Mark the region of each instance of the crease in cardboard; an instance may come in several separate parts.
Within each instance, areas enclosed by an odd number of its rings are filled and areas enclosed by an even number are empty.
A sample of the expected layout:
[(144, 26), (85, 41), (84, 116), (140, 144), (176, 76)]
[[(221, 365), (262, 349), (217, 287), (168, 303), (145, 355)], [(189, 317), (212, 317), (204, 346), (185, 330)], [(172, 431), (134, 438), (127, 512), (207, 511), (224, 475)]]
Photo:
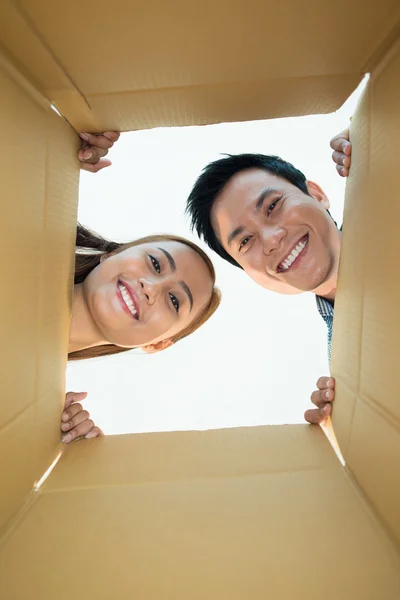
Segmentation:
[(385, 533), (389, 544), (392, 550), (398, 555), (400, 551), (400, 544), (393, 531), (371, 501), (366, 493), (349, 467), (345, 464), (344, 469), (350, 484), (356, 491), (356, 492), (368, 514), (372, 517), (371, 521), (375, 524), (377, 528), (381, 528)]
[(20, 411), (12, 413), (12, 415), (10, 419), (2, 424), (0, 427), (0, 434), (4, 431), (10, 426), (26, 412), (31, 409), (35, 407), (36, 402), (36, 398), (35, 400), (29, 404), (23, 407)]
[[(339, 376), (335, 377), (336, 382), (338, 382), (345, 388), (348, 395), (354, 398), (353, 405), (351, 411), (351, 416), (347, 422), (348, 422), (349, 435), (348, 435), (346, 440), (342, 440), (340, 447), (344, 462), (346, 462), (346, 457), (350, 445), (351, 433), (355, 415), (357, 399), (357, 393), (355, 393), (351, 386), (347, 384), (345, 379)], [(332, 423), (332, 431), (335, 432), (334, 427)], [(335, 437), (336, 439), (336, 435), (334, 432)]]
[(394, 26), (388, 28), (388, 32), (381, 42), (380, 42), (375, 50), (367, 60), (364, 66), (365, 73), (374, 71), (381, 70), (386, 63), (384, 58), (396, 51), (396, 46), (400, 33), (400, 9), (396, 9), (393, 16)]
[[(133, 488), (168, 485), (182, 482), (182, 479), (179, 475), (172, 478), (163, 478), (134, 481), (126, 483), (117, 482), (113, 483), (99, 483), (84, 485), (68, 485), (64, 487), (50, 488), (46, 486), (41, 489), (41, 493), (49, 494), (66, 493), (87, 490), (125, 488)], [(292, 473), (305, 473), (318, 471), (325, 472), (329, 469), (326, 465), (309, 467), (290, 468), (273, 471), (263, 471), (241, 472), (234, 474), (223, 474), (219, 473), (196, 477), (197, 476), (187, 476), (183, 479), (188, 483), (202, 483), (215, 480), (222, 481), (241, 479), (286, 475)]]
[(33, 506), (37, 500), (38, 494), (34, 493), (32, 488), (30, 493), (26, 496), (24, 504), (20, 507), (18, 511), (7, 521), (3, 525), (0, 529), (0, 555), (4, 545), (5, 545), (7, 541), (13, 534), (23, 519), (30, 511)]
[(61, 458), (66, 448), (60, 443), (58, 446), (58, 450), (53, 461), (39, 480), (33, 484), (32, 488), (27, 495), (23, 504), (0, 528), (0, 553), (7, 540), (19, 526), (22, 521), (28, 514), (44, 491), (44, 483)]
[(394, 40), (390, 47), (386, 48), (386, 52), (380, 57), (380, 61), (377, 63), (375, 68), (371, 72), (371, 81), (375, 81), (393, 58), (394, 58), (399, 51), (400, 47), (400, 24), (396, 28), (396, 35)]
[(50, 109), (54, 112), (69, 125), (74, 132), (78, 132), (76, 130), (67, 118), (62, 112), (57, 105), (53, 102), (51, 102), (50, 107)]
[(325, 80), (329, 81), (336, 78), (347, 78), (358, 77), (358, 81), (354, 88), (355, 90), (365, 75), (357, 72), (338, 72), (327, 75), (305, 75), (298, 77), (272, 77), (234, 80), (230, 80), (221, 82), (206, 82), (195, 84), (163, 87), (143, 88), (101, 92), (89, 92), (87, 96), (91, 98), (104, 97), (112, 97), (122, 95), (133, 95), (147, 94), (149, 95), (171, 93), (211, 88), (222, 89), (226, 87), (256, 84), (264, 84), (268, 82), (297, 82)]
[(39, 86), (31, 82), (22, 72), (15, 63), (3, 46), (0, 43), (0, 66), (17, 85), (27, 93), (30, 98), (34, 100), (37, 105), (46, 110), (50, 107), (51, 103), (39, 90)]
[(34, 492), (37, 493), (43, 485), (59, 461), (64, 451), (64, 450), (61, 449), (54, 460), (39, 480), (34, 484), (33, 489)]
[(336, 455), (340, 463), (344, 466), (346, 464), (339, 444), (333, 427), (332, 421), (329, 416), (325, 425), (321, 425), (321, 427)]
[(55, 54), (50, 45), (39, 29), (35, 22), (22, 6), (18, 0), (11, 0), (12, 4), (19, 15), (47, 53), (74, 89), (84, 101), (89, 109), (91, 110), (90, 104), (85, 96), (67, 70)]
[(380, 404), (375, 401), (372, 396), (368, 396), (365, 392), (362, 395), (359, 390), (359, 392), (356, 396), (356, 401), (353, 407), (356, 407), (357, 401), (360, 401), (367, 405), (373, 412), (380, 416), (385, 423), (390, 427), (392, 427), (398, 431), (400, 430), (400, 420), (394, 415), (390, 412), (388, 408), (382, 408)]

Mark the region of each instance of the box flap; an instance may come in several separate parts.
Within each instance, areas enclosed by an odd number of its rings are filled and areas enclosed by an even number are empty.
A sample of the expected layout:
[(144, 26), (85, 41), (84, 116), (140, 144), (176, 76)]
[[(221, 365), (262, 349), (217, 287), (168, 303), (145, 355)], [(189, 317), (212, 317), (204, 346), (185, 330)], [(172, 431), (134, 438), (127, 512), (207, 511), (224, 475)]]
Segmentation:
[(343, 233), (343, 245), (334, 323), (332, 369), (337, 382), (337, 395), (333, 417), (333, 425), (345, 460), (360, 485), (399, 543), (400, 541), (400, 411), (398, 376), (398, 368), (400, 353), (400, 294), (398, 228), (400, 220), (400, 208), (398, 186), (398, 148), (400, 143), (400, 44), (398, 41), (373, 75), (352, 122), (351, 137), (353, 145), (352, 167), (347, 189)]
[(48, 0), (7, 0), (0, 9), (0, 38), (10, 54), (37, 82), (41, 90), (78, 129), (112, 129), (126, 130), (171, 125), (198, 125), (223, 121), (246, 120), (328, 112), (335, 110), (343, 103), (392, 36), (399, 22), (399, 6), (397, 0), (337, 2), (331, 5), (315, 0), (300, 4), (289, 0), (279, 2), (252, 0), (248, 2), (207, 0), (197, 7), (181, 0), (166, 3), (159, 0), (139, 3), (117, 0), (111, 3), (101, 0), (89, 0), (83, 4), (78, 0), (48, 2)]
[[(3, 251), (0, 258), (5, 290), (0, 299), (2, 352), (1, 361), (2, 403), (0, 414), (0, 529), (23, 505), (36, 480), (43, 474), (53, 459), (59, 442), (59, 421), (64, 395), (66, 349), (69, 332), (69, 317), (79, 173), (76, 157), (76, 135), (66, 122), (34, 97), (30, 97), (6, 72), (0, 69), (1, 130), (7, 143), (7, 151), (2, 153), (2, 229)], [(51, 278), (51, 286), (45, 284)]]
[[(46, 483), (36, 502), (7, 541), (0, 554), (0, 596), (6, 598), (70, 599), (72, 590), (90, 599), (124, 598), (191, 600), (210, 598), (237, 600), (291, 599), (398, 600), (400, 593), (400, 558), (369, 506), (338, 461), (320, 429), (301, 425), (110, 437), (76, 443), (69, 447)], [(23, 564), (24, 577), (19, 576)]]

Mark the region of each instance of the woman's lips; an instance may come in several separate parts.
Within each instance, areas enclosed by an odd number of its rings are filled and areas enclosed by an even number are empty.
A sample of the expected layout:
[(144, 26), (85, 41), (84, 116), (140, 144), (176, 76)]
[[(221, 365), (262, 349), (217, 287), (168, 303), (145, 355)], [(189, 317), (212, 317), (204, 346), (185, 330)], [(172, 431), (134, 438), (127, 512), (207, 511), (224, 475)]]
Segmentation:
[(117, 296), (124, 311), (132, 317), (137, 320), (139, 319), (139, 305), (138, 300), (134, 292), (130, 286), (124, 281), (119, 280), (117, 281), (116, 290)]

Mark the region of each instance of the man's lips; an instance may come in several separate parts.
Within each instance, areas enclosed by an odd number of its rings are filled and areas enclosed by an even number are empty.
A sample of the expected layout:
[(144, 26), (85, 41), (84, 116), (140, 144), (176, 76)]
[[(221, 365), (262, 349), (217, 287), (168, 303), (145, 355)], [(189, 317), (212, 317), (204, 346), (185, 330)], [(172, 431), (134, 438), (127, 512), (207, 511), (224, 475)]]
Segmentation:
[(306, 234), (295, 243), (283, 256), (281, 260), (278, 264), (276, 268), (276, 273), (284, 273), (288, 271), (298, 267), (303, 260), (308, 250), (309, 234)]
[(140, 314), (140, 308), (138, 299), (132, 287), (121, 279), (117, 281), (116, 290), (117, 296), (125, 312), (138, 321)]

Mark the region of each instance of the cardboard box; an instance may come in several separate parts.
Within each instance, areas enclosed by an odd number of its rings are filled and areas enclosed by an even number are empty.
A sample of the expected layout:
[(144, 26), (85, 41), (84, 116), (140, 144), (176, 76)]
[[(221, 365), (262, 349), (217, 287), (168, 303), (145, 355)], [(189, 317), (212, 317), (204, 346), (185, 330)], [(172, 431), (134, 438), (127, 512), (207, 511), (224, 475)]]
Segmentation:
[[(398, 1), (322, 3), (318, 1), (247, 2), (207, 1), (202, 3), (103, 1), (4, 0), (0, 6), (0, 80), (2, 136), (3, 231), (2, 358), (2, 393), (0, 422), (0, 600), (72, 598), (218, 599), (397, 600), (400, 596), (400, 405), (396, 378), (400, 335), (397, 227), (400, 221), (397, 178), (400, 135), (400, 83), (399, 10)], [(352, 125), (353, 159), (347, 194), (338, 298), (336, 302), (332, 370), (338, 384), (333, 426), (347, 466), (343, 467), (320, 429), (306, 426), (262, 427), (215, 431), (111, 437), (80, 442), (64, 449), (59, 442), (59, 420), (65, 392), (64, 377), (68, 338), (78, 184), (76, 130), (128, 129), (254, 119), (336, 110), (369, 69), (373, 73)], [(36, 483), (61, 452), (61, 458), (42, 487)], [(65, 119), (50, 109), (53, 102)]]

